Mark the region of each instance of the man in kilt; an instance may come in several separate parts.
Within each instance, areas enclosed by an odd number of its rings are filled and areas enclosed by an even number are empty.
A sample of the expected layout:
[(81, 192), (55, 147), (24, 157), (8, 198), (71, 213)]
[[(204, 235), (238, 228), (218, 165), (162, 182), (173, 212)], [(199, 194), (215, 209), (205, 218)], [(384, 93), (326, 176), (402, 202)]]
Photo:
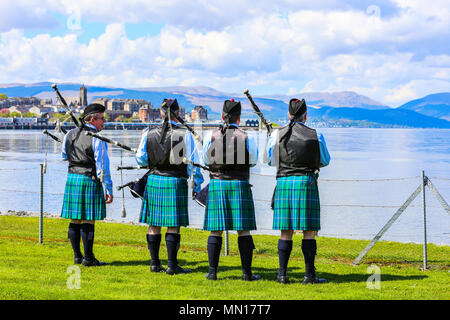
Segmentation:
[(209, 267), (209, 271), (206, 277), (210, 280), (217, 280), (217, 272), (222, 242), (222, 232), (228, 230), (236, 230), (238, 234), (238, 246), (240, 254), (243, 274), (243, 280), (249, 281), (258, 280), (261, 276), (252, 274), (252, 257), (255, 247), (250, 231), (256, 230), (255, 213), (252, 193), (249, 182), (250, 167), (256, 165), (258, 153), (256, 140), (239, 128), (241, 109), (241, 104), (232, 99), (224, 102), (222, 117), (225, 123), (218, 129), (205, 136), (203, 147), (204, 162), (211, 168), (209, 190), (205, 208), (204, 225), (204, 230), (211, 231), (207, 244)]
[[(72, 220), (69, 225), (68, 236), (71, 242), (74, 253), (74, 263), (86, 266), (100, 266), (106, 264), (97, 260), (93, 253), (93, 246), (96, 220), (103, 220), (106, 216), (106, 204), (113, 202), (113, 187), (110, 173), (108, 156), (106, 143), (94, 137), (85, 135), (84, 131), (100, 132), (103, 128), (105, 120), (104, 113), (105, 107), (99, 104), (90, 104), (85, 108), (83, 117), (86, 124), (81, 127), (70, 130), (64, 137), (62, 148), (62, 159), (69, 161), (68, 174), (65, 189), (61, 217)], [(84, 258), (80, 250), (80, 238), (82, 239), (84, 248)], [(104, 182), (106, 189), (106, 196), (103, 187), (102, 182)]]
[[(141, 209), (139, 222), (148, 224), (147, 242), (151, 258), (151, 272), (165, 272), (170, 275), (192, 272), (191, 270), (180, 267), (178, 263), (177, 256), (180, 245), (180, 227), (189, 225), (188, 208), (188, 189), (187, 178), (193, 175), (193, 192), (199, 192), (203, 178), (199, 168), (184, 164), (183, 157), (198, 163), (198, 155), (192, 135), (182, 128), (174, 115), (178, 116), (179, 108), (177, 100), (165, 99), (160, 110), (163, 124), (153, 129), (145, 129), (136, 156), (137, 165), (150, 167), (150, 172), (148, 176)], [(168, 227), (165, 236), (168, 258), (167, 270), (163, 270), (159, 257), (159, 252), (161, 240), (161, 227)]]
[(292, 239), (294, 230), (303, 230), (303, 238), (301, 246), (305, 261), (305, 276), (302, 284), (323, 283), (327, 280), (316, 277), (314, 262), (317, 249), (315, 237), (320, 227), (320, 205), (317, 181), (319, 168), (329, 165), (330, 158), (323, 135), (319, 132), (306, 126), (305, 122), (307, 118), (307, 108), (305, 100), (291, 99), (289, 103), (289, 125), (273, 132), (268, 141), (266, 152), (268, 164), (277, 167), (277, 184), (274, 192), (273, 207), (274, 212), (273, 225), (273, 230), (281, 230), (281, 236), (278, 242), (279, 266), (279, 273), (276, 280), (281, 283), (289, 283), (286, 275), (288, 262), (292, 249), (293, 243)]

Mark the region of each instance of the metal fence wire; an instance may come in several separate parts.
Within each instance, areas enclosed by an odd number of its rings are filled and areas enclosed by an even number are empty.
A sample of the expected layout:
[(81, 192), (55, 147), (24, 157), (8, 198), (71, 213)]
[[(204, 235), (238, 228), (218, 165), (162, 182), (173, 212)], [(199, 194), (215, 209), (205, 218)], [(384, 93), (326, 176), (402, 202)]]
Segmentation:
[[(450, 215), (450, 207), (444, 198), (433, 184), (430, 179), (437, 180), (449, 181), (450, 179), (439, 177), (427, 177), (423, 171), (420, 176), (392, 178), (370, 179), (330, 179), (320, 178), (321, 182), (330, 183), (343, 183), (376, 182), (411, 181), (417, 181), (418, 179), (422, 182), (401, 206), (389, 205), (363, 204), (321, 203), (321, 207), (338, 208), (364, 208), (397, 209), (394, 214), (376, 234), (369, 243), (362, 251), (353, 253), (358, 256), (351, 262), (355, 265), (359, 264), (367, 254), (408, 207), (421, 207), (423, 215), (423, 268), (428, 269), (427, 234), (427, 221), (426, 208), (438, 208), (438, 206), (431, 206), (426, 204), (425, 191), (426, 186), (430, 190), (438, 201), (441, 207)], [(40, 190), (35, 190), (0, 188), (0, 192), (5, 193), (12, 193), (39, 194), (40, 219), (39, 220), (39, 243), (43, 243), (43, 237), (44, 199), (45, 195), (52, 195), (63, 196), (64, 192), (53, 192), (44, 189), (44, 175), (47, 169), (46, 163), (40, 165)], [(17, 171), (35, 171), (39, 172), (39, 168), (32, 167), (26, 168), (0, 168), (0, 174), (4, 173), (8, 175)], [(111, 176), (120, 176), (120, 180), (123, 185), (123, 177), (133, 177), (142, 176), (142, 173), (124, 173), (122, 170), (120, 173), (111, 171)], [(122, 218), (126, 217), (125, 203), (125, 199), (137, 199), (129, 195), (125, 196), (122, 188)], [(367, 234), (354, 233), (350, 234), (327, 234), (327, 236), (334, 236), (338, 237), (347, 236), (367, 236)], [(422, 194), (422, 200), (420, 205), (412, 205), (413, 200), (420, 194)], [(225, 255), (229, 253), (228, 232), (225, 235)], [(270, 203), (272, 200), (254, 198), (254, 202), (259, 202)], [(255, 173), (251, 175), (272, 177), (274, 175)], [(53, 168), (51, 170), (55, 172), (68, 172), (65, 170)], [(258, 228), (262, 232), (270, 230)], [(449, 236), (450, 232), (444, 235)]]

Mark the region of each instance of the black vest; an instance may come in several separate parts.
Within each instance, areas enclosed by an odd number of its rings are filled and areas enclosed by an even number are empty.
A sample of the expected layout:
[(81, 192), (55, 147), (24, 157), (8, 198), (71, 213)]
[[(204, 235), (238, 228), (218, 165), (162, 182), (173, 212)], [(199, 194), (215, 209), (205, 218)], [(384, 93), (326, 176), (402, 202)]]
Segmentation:
[(230, 125), (223, 136), (220, 128), (212, 133), (211, 145), (208, 150), (208, 162), (211, 170), (210, 175), (210, 179), (233, 180), (248, 180), (250, 175), (249, 153), (247, 146), (247, 133)]
[[(164, 141), (160, 142), (162, 130), (162, 125), (149, 131), (147, 135), (147, 153), (150, 170), (150, 174), (173, 177), (181, 177), (188, 178), (187, 165), (182, 162), (184, 157), (188, 157), (184, 138), (186, 131), (173, 124), (172, 129), (168, 128), (166, 134)], [(174, 163), (170, 162), (171, 154), (173, 159)]]
[(95, 180), (97, 176), (96, 171), (96, 165), (94, 153), (92, 146), (92, 141), (93, 137), (85, 135), (86, 130), (87, 131), (97, 132), (95, 129), (85, 126), (83, 129), (77, 128), (70, 130), (67, 134), (65, 145), (65, 149), (69, 163), (68, 173), (80, 174), (91, 177)]
[[(310, 128), (300, 123), (295, 123), (293, 126), (291, 131), (289, 133), (289, 126), (285, 126), (279, 130), (278, 153), (277, 177), (280, 177), (296, 175), (306, 175), (314, 173), (317, 170), (319, 170), (320, 160), (320, 154), (319, 143), (316, 130)], [(284, 136), (284, 138), (279, 138)]]

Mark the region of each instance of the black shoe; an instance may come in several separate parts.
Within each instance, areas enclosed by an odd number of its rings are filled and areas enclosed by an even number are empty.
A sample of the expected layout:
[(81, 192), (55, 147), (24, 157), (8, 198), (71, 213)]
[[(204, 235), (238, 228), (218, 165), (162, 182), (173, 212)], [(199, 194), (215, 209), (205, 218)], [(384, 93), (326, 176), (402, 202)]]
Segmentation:
[(165, 272), (166, 271), (162, 266), (158, 265), (152, 265), (151, 268), (151, 272), (157, 273), (161, 272)]
[(283, 284), (288, 284), (289, 282), (287, 276), (282, 276), (278, 275), (276, 279), (277, 282)]
[(170, 275), (181, 274), (191, 273), (193, 271), (189, 269), (183, 269), (182, 267), (178, 266), (174, 268), (168, 267), (166, 271), (166, 274)]
[(83, 259), (83, 257), (79, 258), (74, 258), (74, 264), (81, 264)]
[(327, 280), (322, 278), (314, 277), (309, 277), (305, 276), (303, 281), (302, 283), (303, 285), (312, 284), (322, 284), (327, 282)]
[(105, 262), (101, 262), (99, 261), (95, 258), (92, 260), (88, 260), (85, 258), (84, 257), (81, 264), (84, 266), (103, 266), (107, 264)]
[(205, 275), (206, 279), (211, 280), (217, 280), (217, 274), (212, 272), (208, 273)]
[(256, 275), (250, 274), (251, 275), (245, 274), (243, 274), (242, 279), (245, 281), (254, 281), (262, 279), (260, 275)]

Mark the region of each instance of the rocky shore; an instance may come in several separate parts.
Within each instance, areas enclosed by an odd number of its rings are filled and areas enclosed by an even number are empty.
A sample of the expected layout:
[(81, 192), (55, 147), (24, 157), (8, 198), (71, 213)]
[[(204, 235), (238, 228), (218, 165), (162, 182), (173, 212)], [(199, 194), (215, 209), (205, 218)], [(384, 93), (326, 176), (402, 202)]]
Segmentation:
[[(39, 217), (40, 215), (41, 214), (37, 212), (17, 211), (13, 210), (9, 210), (7, 211), (0, 211), (0, 215), (9, 216), (31, 217)], [(53, 218), (60, 217), (57, 215), (55, 215), (51, 213), (45, 212), (43, 213), (44, 217), (48, 217)]]

